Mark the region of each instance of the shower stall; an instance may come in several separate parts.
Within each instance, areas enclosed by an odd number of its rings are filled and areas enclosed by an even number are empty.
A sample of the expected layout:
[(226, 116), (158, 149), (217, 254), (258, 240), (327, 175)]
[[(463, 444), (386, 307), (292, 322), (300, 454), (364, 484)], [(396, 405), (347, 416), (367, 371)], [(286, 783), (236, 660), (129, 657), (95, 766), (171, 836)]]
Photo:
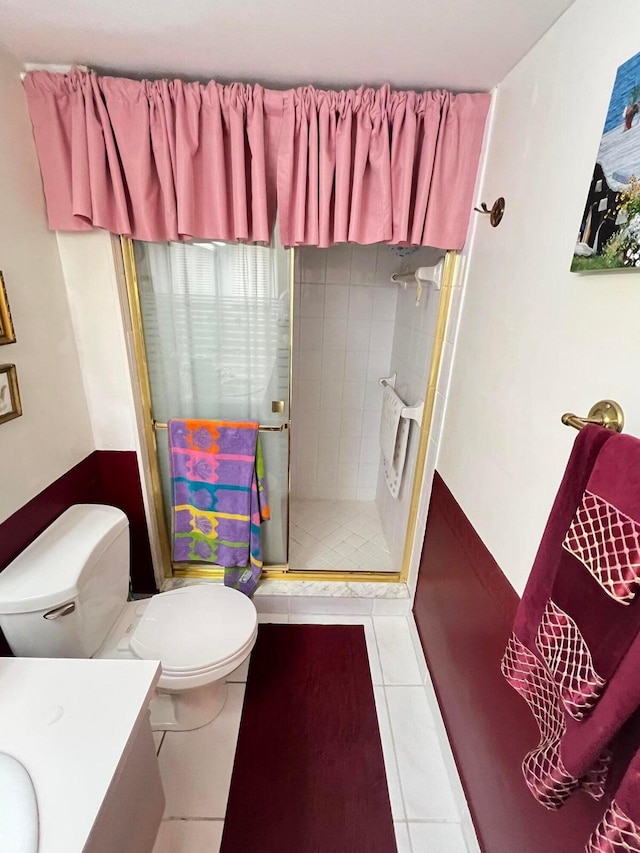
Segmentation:
[(362, 246), (345, 244), (329, 249), (301, 248), (296, 251), (293, 360), (293, 427), (291, 435), (291, 496), (289, 565), (296, 570), (397, 573), (402, 570), (415, 479), (421, 431), (421, 418), (401, 420), (397, 440), (406, 440), (406, 454), (399, 476), (399, 488), (393, 497), (388, 484), (379, 441), (385, 379), (408, 407), (419, 407), (426, 399), (440, 304), (440, 292), (435, 286), (416, 282), (412, 275), (403, 276), (400, 283), (391, 282), (392, 274), (437, 264), (443, 253), (433, 250), (401, 251), (385, 245)]
[[(171, 418), (258, 420), (273, 517), (263, 527), (263, 553), (266, 576), (398, 580), (406, 577), (433, 405), (449, 291), (426, 283), (419, 287), (410, 273), (418, 267), (434, 266), (444, 254), (430, 249), (403, 250), (381, 245), (364, 246), (341, 244), (329, 249), (268, 247), (207, 241), (187, 243), (146, 243), (123, 238), (122, 245), (146, 448), (159, 539), (166, 576), (216, 576), (222, 571), (211, 565), (173, 562), (170, 551), (171, 493), (167, 423)], [(384, 388), (383, 379), (409, 408), (425, 403), (423, 420), (401, 420), (406, 452), (394, 496), (388, 485), (379, 442)], [(455, 256), (450, 253), (444, 275), (451, 278)], [(400, 284), (390, 280), (400, 272)]]

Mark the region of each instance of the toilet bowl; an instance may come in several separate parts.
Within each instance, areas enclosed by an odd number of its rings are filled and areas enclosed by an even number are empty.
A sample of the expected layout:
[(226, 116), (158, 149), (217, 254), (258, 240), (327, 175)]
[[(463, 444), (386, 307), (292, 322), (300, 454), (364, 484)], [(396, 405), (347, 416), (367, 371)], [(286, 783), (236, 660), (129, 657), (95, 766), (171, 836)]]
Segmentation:
[(216, 583), (203, 583), (158, 594), (143, 600), (128, 602), (129, 554), (129, 534), (127, 517), (117, 508), (98, 505), (76, 505), (68, 509), (0, 574), (0, 625), (14, 654), (27, 657), (86, 657), (160, 660), (162, 671), (156, 695), (151, 704), (151, 727), (156, 730), (189, 730), (208, 724), (222, 709), (226, 695), (226, 677), (241, 665), (252, 650), (257, 634), (257, 613), (254, 605), (244, 594)]
[(218, 584), (204, 583), (158, 594), (148, 599), (128, 603), (102, 646), (92, 657), (99, 658), (153, 659), (161, 661), (162, 671), (155, 697), (151, 704), (151, 725), (154, 730), (188, 730), (201, 727), (215, 718), (224, 705), (226, 697), (226, 677), (241, 665), (251, 652), (257, 636), (257, 614), (253, 603), (241, 593)]

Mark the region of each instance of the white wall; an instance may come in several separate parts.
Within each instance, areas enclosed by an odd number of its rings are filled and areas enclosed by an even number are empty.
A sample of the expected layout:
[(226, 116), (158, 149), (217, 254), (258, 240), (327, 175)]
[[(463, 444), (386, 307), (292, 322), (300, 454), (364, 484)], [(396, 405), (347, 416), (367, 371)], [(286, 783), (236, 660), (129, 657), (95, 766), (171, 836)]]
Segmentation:
[(90, 416), (95, 448), (102, 450), (132, 450), (138, 447), (131, 376), (127, 356), (125, 334), (113, 256), (111, 234), (97, 229), (91, 232), (71, 233), (57, 233), (58, 249), (68, 292), (74, 331), (78, 347), (84, 385)]
[(398, 260), (386, 247), (341, 245), (326, 250), (305, 248), (297, 250), (296, 302), (294, 308), (294, 379), (292, 417), (292, 495), (304, 499), (334, 499), (371, 501), (375, 498), (379, 464), (379, 428), (382, 394), (379, 379), (389, 374), (398, 286), (389, 283), (390, 273), (398, 267)]
[(3, 108), (0, 129), (0, 266), (4, 274), (17, 336), (17, 343), (0, 347), (0, 363), (16, 363), (24, 415), (0, 426), (0, 521), (5, 519), (92, 451), (93, 443), (77, 353), (55, 236), (47, 230), (40, 177), (26, 104), (20, 80), (20, 65), (0, 48), (0, 102)]
[(568, 270), (617, 67), (639, 50), (640, 7), (635, 0), (604, 4), (596, 0), (578, 0), (500, 85), (482, 195), (489, 204), (500, 194), (507, 198), (504, 222), (495, 230), (480, 216), (468, 261), (464, 304), (438, 469), (473, 525), (518, 592), (522, 591), (576, 432), (560, 424), (560, 415), (568, 409), (584, 415), (595, 401), (608, 396), (621, 403), (627, 416), (626, 432), (640, 436), (640, 277), (634, 273), (575, 275)]

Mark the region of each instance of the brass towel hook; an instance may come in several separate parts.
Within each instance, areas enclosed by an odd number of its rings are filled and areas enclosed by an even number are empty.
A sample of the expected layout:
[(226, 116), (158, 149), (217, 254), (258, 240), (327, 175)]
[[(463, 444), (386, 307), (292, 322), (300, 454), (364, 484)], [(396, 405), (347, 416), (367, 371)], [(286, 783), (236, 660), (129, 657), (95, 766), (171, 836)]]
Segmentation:
[(592, 406), (587, 417), (580, 417), (572, 413), (566, 413), (562, 415), (561, 420), (563, 424), (571, 426), (579, 430), (590, 423), (596, 424), (617, 432), (621, 432), (624, 426), (624, 414), (620, 405), (616, 402), (612, 400), (601, 400)]
[(483, 201), (479, 207), (475, 207), (474, 210), (479, 213), (489, 215), (490, 217), (490, 223), (493, 227), (497, 227), (502, 220), (505, 208), (505, 200), (503, 197), (499, 197), (494, 203), (490, 210)]

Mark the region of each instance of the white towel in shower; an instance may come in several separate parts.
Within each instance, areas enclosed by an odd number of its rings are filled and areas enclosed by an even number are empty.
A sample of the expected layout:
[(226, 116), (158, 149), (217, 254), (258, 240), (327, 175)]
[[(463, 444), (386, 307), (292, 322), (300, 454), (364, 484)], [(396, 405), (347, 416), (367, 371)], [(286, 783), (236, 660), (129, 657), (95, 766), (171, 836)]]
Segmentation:
[(383, 455), (389, 464), (393, 465), (394, 458), (395, 454), (402, 409), (404, 404), (391, 386), (385, 384), (383, 396), (382, 411), (380, 423), (380, 447)]

